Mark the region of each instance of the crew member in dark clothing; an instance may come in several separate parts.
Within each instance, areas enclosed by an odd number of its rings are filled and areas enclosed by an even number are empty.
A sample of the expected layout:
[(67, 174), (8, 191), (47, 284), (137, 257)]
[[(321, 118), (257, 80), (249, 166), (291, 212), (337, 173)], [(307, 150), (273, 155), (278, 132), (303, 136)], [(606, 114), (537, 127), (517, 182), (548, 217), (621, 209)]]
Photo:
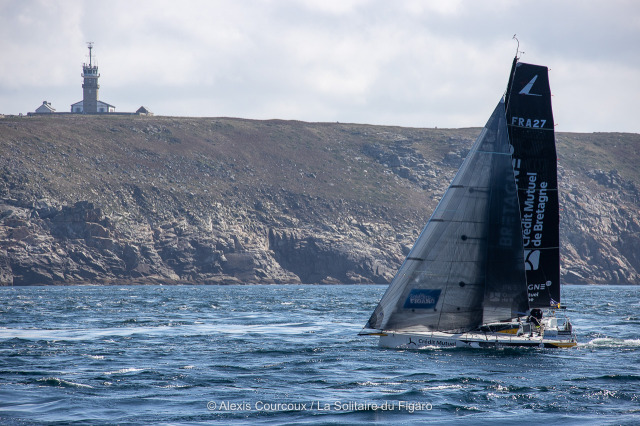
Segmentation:
[(541, 326), (541, 321), (543, 317), (543, 314), (541, 309), (535, 308), (533, 309), (532, 309), (528, 318), (528, 322), (532, 323), (533, 324), (537, 327)]

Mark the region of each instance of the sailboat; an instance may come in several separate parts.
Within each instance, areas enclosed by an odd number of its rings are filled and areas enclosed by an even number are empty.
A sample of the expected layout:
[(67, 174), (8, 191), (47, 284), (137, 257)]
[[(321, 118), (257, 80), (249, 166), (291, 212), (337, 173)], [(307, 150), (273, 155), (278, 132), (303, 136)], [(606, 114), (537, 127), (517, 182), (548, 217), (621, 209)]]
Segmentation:
[(562, 315), (559, 252), (559, 215), (556, 149), (550, 90), (547, 67), (520, 62), (517, 53), (509, 77), (507, 89), (396, 275), (360, 334), (379, 336), (379, 346), (397, 348), (455, 347), (542, 347), (565, 348), (578, 345), (570, 319)]

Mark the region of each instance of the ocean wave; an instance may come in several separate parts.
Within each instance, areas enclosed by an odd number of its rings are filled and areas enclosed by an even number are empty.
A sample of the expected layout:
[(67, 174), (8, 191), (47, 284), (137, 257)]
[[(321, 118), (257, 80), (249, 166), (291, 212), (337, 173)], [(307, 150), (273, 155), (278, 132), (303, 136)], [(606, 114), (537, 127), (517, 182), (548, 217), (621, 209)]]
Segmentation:
[(135, 372), (143, 371), (145, 369), (139, 368), (135, 368), (131, 367), (129, 368), (125, 368), (113, 371), (104, 372), (103, 374), (105, 375), (124, 374)]
[(88, 358), (96, 360), (104, 360), (104, 355), (97, 355), (85, 354)]
[[(640, 334), (637, 328), (640, 286), (608, 316), (592, 315), (594, 303), (609, 296), (619, 298), (617, 292), (608, 287), (570, 287), (568, 293), (581, 312), (572, 313), (583, 326), (575, 326), (581, 342), (577, 350), (525, 348), (485, 349), (441, 349), (418, 351), (386, 350), (356, 334), (375, 306), (369, 295), (381, 297), (383, 286), (303, 287), (297, 301), (297, 286), (239, 286), (167, 287), (161, 291), (175, 301), (165, 304), (158, 287), (130, 287), (119, 293), (115, 287), (39, 288), (43, 298), (34, 306), (1, 314), (0, 348), (5, 356), (0, 371), (0, 415), (5, 423), (45, 424), (53, 422), (67, 423), (120, 424), (224, 422), (275, 424), (290, 423), (326, 424), (331, 423), (482, 423), (511, 424), (523, 419), (530, 423), (636, 424), (638, 419), (640, 372), (633, 368), (640, 352)], [(208, 411), (207, 400), (220, 404), (293, 403), (313, 401), (331, 405), (332, 411), (280, 412)], [(334, 410), (334, 400), (346, 405), (351, 401), (430, 403), (434, 410), (411, 414), (401, 410), (358, 413), (350, 409)], [(80, 301), (94, 310), (68, 314), (67, 309)], [(13, 293), (7, 293), (3, 306), (13, 306)], [(198, 307), (192, 312), (178, 311), (180, 305)]]
[(579, 343), (578, 347), (585, 347), (608, 348), (629, 348), (640, 347), (640, 339), (627, 339), (605, 338), (595, 338), (588, 342), (584, 343)]
[(36, 381), (39, 385), (44, 386), (60, 387), (75, 388), (93, 388), (93, 386), (88, 385), (80, 383), (73, 382), (55, 377), (48, 377), (46, 378), (41, 378)]
[[(106, 341), (114, 341), (106, 338), (121, 337), (127, 337), (140, 334), (159, 336), (168, 336), (179, 335), (181, 336), (185, 334), (185, 328), (192, 325), (186, 322), (177, 322), (164, 323), (156, 325), (138, 325), (136, 320), (125, 320), (121, 322), (127, 326), (120, 327), (116, 327), (73, 329), (69, 328), (53, 329), (46, 329), (30, 328), (20, 329), (0, 328), (0, 340), (5, 339), (40, 340), (60, 342), (69, 341), (89, 341), (102, 338)], [(193, 335), (206, 334), (210, 331), (202, 325), (197, 326), (193, 326), (188, 330), (188, 334)]]
[(595, 380), (600, 381), (623, 382), (640, 381), (640, 376), (631, 374), (608, 374), (610, 375), (605, 375), (587, 376), (570, 379), (572, 381), (591, 381)]
[(422, 391), (446, 390), (461, 389), (463, 386), (459, 384), (452, 384), (450, 385), (444, 385), (430, 386), (422, 388)]

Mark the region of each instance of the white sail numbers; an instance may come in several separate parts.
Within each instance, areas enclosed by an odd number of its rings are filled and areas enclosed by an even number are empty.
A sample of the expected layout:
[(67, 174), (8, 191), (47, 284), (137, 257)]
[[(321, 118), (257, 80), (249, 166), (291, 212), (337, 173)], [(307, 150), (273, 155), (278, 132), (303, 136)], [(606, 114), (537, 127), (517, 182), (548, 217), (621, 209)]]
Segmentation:
[(511, 125), (522, 127), (537, 128), (544, 128), (547, 121), (546, 119), (535, 119), (525, 118), (513, 116), (511, 119)]

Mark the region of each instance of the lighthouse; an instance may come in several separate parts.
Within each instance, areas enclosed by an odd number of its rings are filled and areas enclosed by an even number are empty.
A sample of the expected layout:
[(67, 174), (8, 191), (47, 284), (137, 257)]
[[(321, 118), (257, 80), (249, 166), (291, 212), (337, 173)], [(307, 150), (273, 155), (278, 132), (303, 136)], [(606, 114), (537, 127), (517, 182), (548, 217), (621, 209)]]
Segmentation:
[(83, 109), (85, 113), (97, 113), (98, 94), (99, 88), (98, 79), (100, 75), (98, 72), (98, 66), (92, 64), (92, 54), (93, 42), (88, 42), (89, 56), (89, 64), (83, 63), (83, 72), (82, 76), (84, 80), (82, 87), (83, 89)]
[(93, 42), (88, 42), (89, 56), (89, 63), (83, 63), (83, 73), (82, 71), (83, 82), (82, 86), (83, 90), (83, 100), (71, 105), (71, 112), (78, 113), (93, 114), (115, 112), (115, 106), (106, 103), (99, 100), (99, 85), (98, 80), (100, 76), (97, 64), (94, 63), (92, 52), (93, 46)]

